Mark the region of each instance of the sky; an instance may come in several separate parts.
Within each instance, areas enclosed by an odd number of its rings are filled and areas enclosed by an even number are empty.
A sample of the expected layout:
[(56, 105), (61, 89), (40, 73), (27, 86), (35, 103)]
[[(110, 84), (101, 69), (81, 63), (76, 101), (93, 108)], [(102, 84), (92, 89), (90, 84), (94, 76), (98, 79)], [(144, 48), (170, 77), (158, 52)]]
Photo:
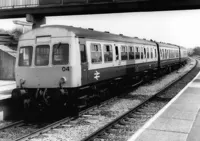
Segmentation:
[[(122, 13), (105, 14), (91, 15), (87, 15), (65, 16), (51, 17), (47, 17), (47, 25), (59, 24), (62, 25), (69, 25), (77, 27), (88, 28), (92, 28), (99, 31), (109, 31), (110, 33), (121, 34), (132, 37), (136, 37), (157, 40), (155, 41), (170, 43), (182, 46), (188, 48), (192, 48), (200, 45), (200, 10), (184, 10), (180, 11), (173, 11), (151, 12), (144, 12)], [(2, 28), (6, 30), (10, 30), (16, 27), (12, 21), (15, 20), (20, 20), (25, 21), (25, 17), (21, 19), (4, 19), (0, 20), (1, 29)]]

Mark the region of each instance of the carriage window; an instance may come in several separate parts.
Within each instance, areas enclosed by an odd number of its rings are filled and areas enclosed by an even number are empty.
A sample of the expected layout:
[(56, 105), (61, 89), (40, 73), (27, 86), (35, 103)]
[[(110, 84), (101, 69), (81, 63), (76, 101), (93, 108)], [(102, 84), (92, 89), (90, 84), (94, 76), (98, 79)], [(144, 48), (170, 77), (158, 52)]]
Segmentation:
[(80, 44), (80, 51), (81, 59), (81, 63), (83, 63), (87, 62), (86, 52), (86, 48), (84, 44)]
[(136, 59), (140, 59), (140, 54), (139, 49), (140, 48), (136, 47)]
[(165, 59), (165, 51), (166, 50), (162, 49), (163, 59)]
[(149, 48), (147, 48), (147, 58), (149, 58)]
[(165, 51), (166, 50), (162, 49), (163, 55), (163, 59), (165, 59)]
[(55, 44), (53, 47), (53, 54), (52, 61), (53, 65), (61, 65), (68, 64), (69, 60), (68, 57), (69, 59), (69, 44), (64, 44), (58, 43), (60, 44)]
[(155, 58), (157, 58), (157, 50), (155, 48)]
[(103, 50), (104, 48), (104, 61), (106, 62), (113, 61), (113, 55), (112, 46), (110, 45), (104, 45)]
[(91, 62), (94, 63), (98, 63), (102, 62), (102, 56), (101, 45), (99, 44), (91, 44)]
[(119, 57), (118, 46), (115, 46), (116, 59), (117, 60), (119, 60)]
[(40, 45), (36, 47), (36, 52), (35, 65), (38, 66), (47, 66), (49, 63), (49, 53), (50, 49), (49, 45)]
[(141, 47), (141, 59), (143, 59), (143, 47)]
[(166, 59), (168, 59), (168, 50), (166, 48)]
[(162, 53), (160, 48), (159, 53), (160, 53), (160, 57), (162, 60)]
[(121, 46), (121, 60), (127, 60), (128, 59), (127, 48), (126, 46)]
[(134, 58), (134, 47), (131, 47), (130, 45), (129, 50), (129, 60), (133, 60)]
[(31, 66), (32, 58), (33, 47), (31, 46), (27, 46), (25, 47), (21, 47), (19, 51), (19, 64), (17, 65), (22, 66)]
[(146, 48), (144, 48), (144, 58), (146, 58)]

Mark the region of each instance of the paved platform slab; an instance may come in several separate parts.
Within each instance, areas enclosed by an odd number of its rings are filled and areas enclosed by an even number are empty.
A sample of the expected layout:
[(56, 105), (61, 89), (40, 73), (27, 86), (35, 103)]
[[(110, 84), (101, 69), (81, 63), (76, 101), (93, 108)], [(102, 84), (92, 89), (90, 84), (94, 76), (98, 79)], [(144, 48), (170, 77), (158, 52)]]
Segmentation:
[(11, 97), (11, 93), (14, 88), (16, 88), (16, 82), (14, 81), (6, 81), (0, 80), (0, 100), (6, 99)]
[(162, 109), (151, 119), (137, 132), (127, 141), (200, 141), (200, 72), (178, 95), (174, 98)]

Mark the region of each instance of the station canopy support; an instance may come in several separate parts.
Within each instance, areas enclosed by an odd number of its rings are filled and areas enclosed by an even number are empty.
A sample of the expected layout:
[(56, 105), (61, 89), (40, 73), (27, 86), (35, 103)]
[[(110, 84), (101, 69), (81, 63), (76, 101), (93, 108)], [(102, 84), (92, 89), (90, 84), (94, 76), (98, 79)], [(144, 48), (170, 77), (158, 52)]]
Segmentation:
[(46, 24), (46, 17), (44, 16), (38, 15), (26, 14), (26, 21), (29, 22), (33, 23), (32, 28), (33, 29), (37, 28), (44, 24)]

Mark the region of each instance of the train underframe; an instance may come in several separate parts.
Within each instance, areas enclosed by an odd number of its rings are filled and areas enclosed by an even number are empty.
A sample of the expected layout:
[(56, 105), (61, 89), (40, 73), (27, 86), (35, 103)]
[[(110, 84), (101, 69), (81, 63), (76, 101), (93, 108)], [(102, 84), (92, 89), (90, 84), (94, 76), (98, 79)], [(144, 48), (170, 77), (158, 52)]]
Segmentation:
[(138, 83), (148, 81), (158, 77), (164, 74), (169, 73), (178, 68), (181, 65), (175, 64), (173, 66), (163, 67), (165, 68), (151, 70), (139, 73), (134, 76), (125, 76), (105, 81), (91, 85), (86, 86), (78, 88), (41, 88), (35, 89), (21, 88), (17, 88), (13, 90), (12, 95), (13, 104), (15, 105), (16, 110), (20, 110), (24, 112), (43, 112), (48, 111), (52, 112), (54, 111), (64, 113), (66, 112), (67, 115), (75, 115), (79, 113), (83, 109), (91, 105), (100, 103), (102, 101), (114, 96), (118, 95), (122, 89), (128, 86), (133, 86)]

